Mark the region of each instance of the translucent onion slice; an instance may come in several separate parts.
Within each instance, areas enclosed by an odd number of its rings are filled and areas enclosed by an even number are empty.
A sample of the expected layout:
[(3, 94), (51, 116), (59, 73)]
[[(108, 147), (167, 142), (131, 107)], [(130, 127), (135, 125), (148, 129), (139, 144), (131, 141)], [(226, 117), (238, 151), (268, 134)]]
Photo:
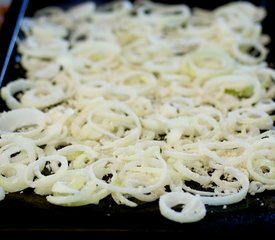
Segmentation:
[(205, 46), (192, 53), (187, 57), (185, 69), (190, 76), (199, 78), (200, 81), (204, 81), (209, 78), (221, 75), (229, 74), (233, 70), (234, 64), (234, 60), (228, 55), (226, 51), (217, 47), (209, 46)]
[(0, 185), (5, 191), (10, 192), (15, 192), (20, 191), (28, 187), (28, 185), (24, 180), (24, 175), (27, 168), (27, 166), (21, 163), (9, 163), (11, 164), (6, 164), (0, 165)]
[(52, 106), (61, 102), (64, 100), (65, 96), (64, 92), (62, 88), (58, 86), (52, 86), (54, 85), (47, 83), (49, 82), (40, 81), (42, 82), (37, 82), (33, 87), (24, 93), (23, 94), (21, 99), (20, 99), (23, 106), (26, 107), (33, 107), (41, 109)]
[[(264, 149), (262, 150), (256, 150), (247, 161), (247, 168), (252, 178), (262, 183), (270, 185), (274, 185), (275, 183), (275, 160), (273, 155), (274, 149)], [(267, 148), (268, 148), (268, 144), (267, 143)]]
[(31, 139), (20, 136), (16, 136), (7, 134), (9, 135), (2, 135), (0, 141), (0, 163), (19, 163), (26, 164), (26, 165), (32, 162), (36, 161), (37, 157), (43, 155), (43, 150), (35, 146), (34, 142)]
[(215, 142), (209, 143), (201, 147), (201, 148), (205, 149), (202, 152), (207, 156), (211, 158), (211, 160), (224, 166), (233, 166), (240, 165), (246, 161), (250, 156), (252, 150), (249, 144), (244, 141), (238, 140), (234, 140), (236, 141), (231, 141)]
[(60, 149), (60, 150), (57, 151), (57, 153), (66, 157), (67, 157), (68, 161), (71, 161), (71, 166), (74, 168), (81, 168), (85, 167), (95, 161), (95, 159), (98, 155), (98, 153), (92, 149), (92, 148), (85, 145), (77, 144), (73, 144)]
[[(67, 159), (63, 156), (57, 155), (52, 155), (48, 156), (42, 157), (36, 161), (28, 165), (26, 170), (25, 173), (25, 181), (30, 187), (35, 188), (35, 192), (38, 194), (43, 195), (50, 194), (53, 184), (65, 174), (68, 168), (68, 163)], [(44, 171), (46, 167), (49, 173), (46, 175), (43, 174), (43, 169)]]
[(23, 92), (31, 88), (34, 84), (34, 83), (28, 80), (21, 79), (17, 79), (19, 80), (13, 81), (9, 83), (1, 89), (1, 96), (5, 101), (7, 105), (10, 109), (22, 108), (23, 106), (23, 104), (19, 101), (18, 101), (14, 95), (17, 93)]
[(248, 176), (243, 172), (236, 168), (230, 167), (226, 167), (225, 166), (224, 171), (229, 174), (236, 178), (238, 182), (241, 186), (241, 189), (236, 189), (237, 191), (238, 192), (227, 195), (219, 196), (215, 196), (215, 194), (212, 195), (214, 196), (201, 196), (201, 200), (202, 200), (204, 204), (211, 205), (224, 205), (231, 204), (239, 202), (246, 197), (247, 193), (249, 189), (249, 183)]
[[(235, 58), (241, 62), (247, 64), (256, 64), (262, 61), (266, 58), (268, 52), (267, 51), (261, 43), (257, 42), (249, 41), (251, 40), (246, 41), (242, 40), (236, 45), (232, 48), (232, 53)], [(255, 53), (255, 56), (249, 54), (250, 49), (254, 49)]]
[(65, 206), (78, 206), (90, 204), (98, 204), (99, 201), (109, 195), (109, 190), (99, 188), (94, 182), (90, 181), (88, 173), (86, 167), (81, 169), (77, 169), (69, 170), (64, 174), (65, 175), (53, 184), (52, 190), (53, 194), (47, 197), (48, 201), (53, 204)]
[(0, 133), (3, 134), (7, 133), (20, 134), (27, 137), (30, 136), (30, 137), (36, 135), (41, 132), (41, 131), (45, 126), (47, 120), (46, 115), (42, 112), (36, 109), (28, 108), (21, 108), (23, 109), (18, 109), (7, 112), (2, 113), (0, 116)]
[[(160, 197), (159, 202), (159, 206), (161, 214), (165, 217), (173, 221), (175, 221), (181, 223), (195, 222), (201, 220), (206, 214), (206, 210), (203, 202), (199, 196), (195, 196), (189, 193), (183, 192), (169, 192), (171, 193), (166, 193)], [(177, 205), (180, 205), (182, 209), (179, 211), (174, 210), (173, 207), (179, 206)]]
[[(147, 172), (149, 168), (141, 166), (133, 169), (132, 165), (138, 165), (133, 161), (131, 165), (125, 165), (127, 169), (124, 169), (125, 173), (132, 171), (134, 177), (124, 179), (126, 174), (120, 174), (120, 181), (114, 169), (110, 169), (110, 171), (104, 167), (110, 163), (114, 165), (117, 160), (113, 158), (104, 158), (97, 161), (92, 164), (89, 168), (89, 173), (92, 180), (97, 183), (100, 188), (106, 189), (110, 191), (115, 192), (130, 194), (143, 194), (148, 193), (164, 185), (166, 180), (167, 174), (167, 165), (164, 159), (158, 154), (156, 154), (156, 159), (161, 166), (159, 167), (153, 167), (152, 171), (156, 170), (159, 176), (153, 180), (155, 181), (145, 182), (139, 177), (141, 176), (145, 177), (142, 173), (143, 171), (145, 175), (150, 175), (150, 172)], [(101, 178), (107, 174), (113, 174), (112, 179), (110, 183), (106, 182)]]

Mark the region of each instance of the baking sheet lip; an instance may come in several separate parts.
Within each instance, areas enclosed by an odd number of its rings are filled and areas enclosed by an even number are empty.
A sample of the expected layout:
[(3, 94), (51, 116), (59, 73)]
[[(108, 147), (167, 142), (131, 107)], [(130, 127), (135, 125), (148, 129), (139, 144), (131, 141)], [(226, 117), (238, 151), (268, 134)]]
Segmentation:
[(0, 77), (0, 87), (6, 75), (6, 74), (13, 51), (19, 31), (29, 2), (29, 0), (13, 0), (6, 16), (6, 20), (5, 20), (1, 31), (0, 38), (4, 43), (5, 44), (1, 44), (0, 51), (0, 56), (1, 60), (0, 62), (0, 66), (2, 66)]

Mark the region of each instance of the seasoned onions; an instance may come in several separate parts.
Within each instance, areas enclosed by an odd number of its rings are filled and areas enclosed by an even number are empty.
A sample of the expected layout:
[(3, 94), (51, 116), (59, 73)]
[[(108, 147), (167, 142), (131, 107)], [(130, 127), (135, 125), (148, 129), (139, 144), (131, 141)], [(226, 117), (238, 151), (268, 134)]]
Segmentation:
[(133, 4), (126, 0), (99, 7), (90, 2), (79, 5), (66, 11), (55, 7), (39, 10), (33, 18), (25, 18), (22, 28), (25, 38), (18, 40), (21, 64), (26, 70), (26, 78), (21, 78), (9, 83), (1, 89), (1, 96), (11, 110), (0, 114), (0, 199), (4, 199), (5, 193), (21, 191), (29, 187), (37, 194), (44, 195), (50, 203), (65, 206), (77, 206), (89, 204), (97, 204), (109, 194), (116, 203), (136, 207), (140, 201), (149, 202), (159, 200), (160, 214), (169, 219), (181, 223), (198, 221), (206, 215), (206, 205), (223, 205), (237, 203), (250, 194), (275, 189), (275, 132), (273, 127), (275, 104), (272, 100), (275, 96), (275, 71), (269, 67), (265, 61), (268, 51), (265, 46), (270, 39), (262, 33), (261, 22), (265, 16), (265, 10), (246, 2), (231, 3), (210, 11), (199, 9), (190, 9), (187, 5), (170, 6), (146, 1), (138, 1)]

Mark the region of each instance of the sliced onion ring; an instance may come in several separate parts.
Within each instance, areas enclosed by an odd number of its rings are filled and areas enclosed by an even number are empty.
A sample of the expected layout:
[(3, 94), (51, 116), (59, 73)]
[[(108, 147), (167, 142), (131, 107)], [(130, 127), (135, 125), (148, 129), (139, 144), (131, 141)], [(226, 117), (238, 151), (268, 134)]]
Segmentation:
[(21, 130), (25, 128), (31, 126), (36, 128), (27, 131), (19, 132), (24, 136), (30, 136), (39, 132), (43, 129), (46, 123), (46, 117), (44, 113), (36, 109), (26, 108), (21, 108), (23, 109), (18, 109), (3, 113), (0, 116), (0, 134), (11, 133), (15, 133), (16, 130)]
[[(182, 223), (193, 222), (198, 221), (203, 218), (206, 214), (206, 210), (204, 205), (200, 197), (199, 196), (195, 196), (189, 193), (181, 192), (172, 192), (164, 194), (160, 197), (159, 202), (160, 211), (162, 215), (171, 220)], [(180, 204), (185, 206), (183, 208), (180, 212), (178, 212), (172, 208), (175, 207)]]

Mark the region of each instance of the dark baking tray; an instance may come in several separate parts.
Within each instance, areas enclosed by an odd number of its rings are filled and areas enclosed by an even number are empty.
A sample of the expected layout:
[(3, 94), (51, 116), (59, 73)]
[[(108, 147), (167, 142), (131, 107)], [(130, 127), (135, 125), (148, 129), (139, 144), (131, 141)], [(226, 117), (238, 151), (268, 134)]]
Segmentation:
[[(199, 236), (215, 238), (225, 237), (237, 236), (244, 233), (257, 233), (270, 234), (275, 233), (275, 191), (268, 191), (254, 196), (248, 195), (246, 199), (239, 203), (230, 205), (225, 209), (221, 207), (207, 207), (207, 216), (199, 222), (187, 224), (181, 224), (170, 221), (160, 215), (157, 202), (143, 204), (135, 208), (117, 205), (109, 198), (105, 199), (98, 205), (90, 205), (79, 207), (63, 207), (53, 205), (47, 202), (43, 196), (35, 195), (30, 188), (21, 193), (11, 193), (6, 196), (5, 200), (0, 202), (0, 234), (6, 233), (10, 235), (15, 234), (36, 234), (40, 239), (51, 234), (56, 235), (66, 233), (72, 238), (89, 234), (98, 234), (110, 237), (125, 235), (133, 237), (151, 233), (158, 235), (176, 233), (186, 234), (190, 233), (194, 236)], [(56, 5), (68, 7), (81, 1), (56, 1), (14, 0), (0, 36), (0, 54), (8, 53), (9, 55), (2, 56), (0, 64), (6, 61), (6, 67), (2, 69), (3, 85), (10, 81), (24, 75), (24, 71), (18, 63), (20, 59), (17, 53), (17, 47), (13, 37), (19, 36), (18, 29), (23, 16), (31, 16), (36, 10), (49, 5)], [(268, 17), (263, 21), (264, 32), (270, 35), (271, 39), (275, 39), (275, 31), (273, 31), (273, 25), (275, 21), (275, 1), (255, 0), (254, 4), (265, 7), (268, 11)], [(188, 0), (184, 1), (162, 1), (170, 4), (183, 2), (190, 6), (196, 6), (211, 9), (230, 1), (219, 0), (205, 1)], [(269, 45), (270, 53), (268, 57), (268, 63), (272, 66), (275, 61), (275, 40)], [(0, 112), (6, 109), (5, 103), (0, 102)], [(101, 4), (109, 1), (94, 1)], [(26, 13), (24, 6), (29, 3)], [(7, 40), (2, 42), (1, 36)]]

